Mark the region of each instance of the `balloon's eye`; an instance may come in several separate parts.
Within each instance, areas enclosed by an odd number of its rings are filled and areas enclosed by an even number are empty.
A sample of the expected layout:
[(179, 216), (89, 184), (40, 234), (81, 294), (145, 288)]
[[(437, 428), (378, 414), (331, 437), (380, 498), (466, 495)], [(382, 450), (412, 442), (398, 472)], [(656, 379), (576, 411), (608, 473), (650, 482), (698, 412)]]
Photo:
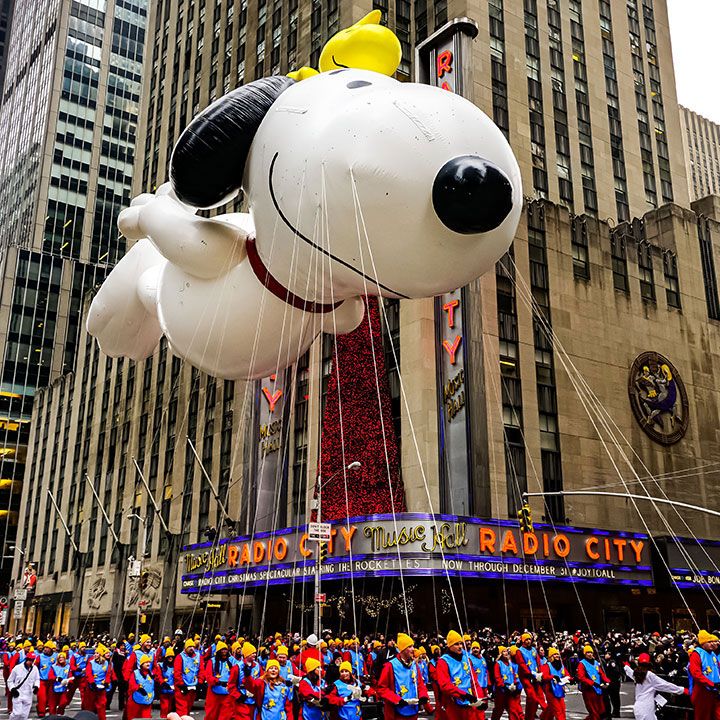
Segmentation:
[(349, 89), (355, 89), (370, 86), (372, 83), (368, 81), (360, 80), (355, 80), (347, 83), (346, 87)]

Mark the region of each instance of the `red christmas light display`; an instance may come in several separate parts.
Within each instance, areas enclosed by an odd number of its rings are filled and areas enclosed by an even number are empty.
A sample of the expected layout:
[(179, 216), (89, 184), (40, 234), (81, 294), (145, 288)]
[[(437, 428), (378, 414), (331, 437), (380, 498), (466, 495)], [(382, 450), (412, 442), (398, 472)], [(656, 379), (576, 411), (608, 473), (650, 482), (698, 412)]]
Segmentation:
[[(322, 486), (322, 521), (354, 516), (406, 511), (404, 491), (400, 477), (399, 451), (391, 413), (391, 403), (385, 363), (378, 298), (365, 298), (366, 312), (362, 323), (355, 331), (338, 337), (325, 404), (322, 426), (321, 455), (318, 472)], [(362, 467), (344, 472), (343, 466), (358, 461)], [(347, 496), (345, 480), (344, 474), (347, 478)]]

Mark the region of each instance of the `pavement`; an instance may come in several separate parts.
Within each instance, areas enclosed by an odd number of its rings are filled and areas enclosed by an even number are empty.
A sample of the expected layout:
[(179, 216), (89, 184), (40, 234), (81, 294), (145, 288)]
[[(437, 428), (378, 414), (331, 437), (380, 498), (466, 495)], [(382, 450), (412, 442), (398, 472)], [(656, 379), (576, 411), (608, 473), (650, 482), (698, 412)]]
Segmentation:
[[(581, 696), (578, 690), (571, 686), (566, 698), (567, 720), (584, 720), (587, 716)], [(629, 683), (623, 683), (621, 691), (622, 718), (633, 718), (632, 706), (634, 698), (633, 686)], [(118, 699), (116, 693), (112, 700), (111, 707), (107, 712), (107, 720), (121, 720), (123, 714), (117, 708)], [(0, 695), (1, 703), (0, 718), (7, 716), (7, 708), (5, 700), (5, 687), (3, 679), (0, 675)], [(72, 716), (81, 709), (79, 693), (76, 692), (73, 701), (66, 710), (66, 714)], [(203, 702), (198, 702), (194, 708), (193, 716), (197, 718), (204, 718)], [(153, 708), (153, 718), (160, 718), (159, 706)], [(34, 707), (29, 719), (38, 718)], [(486, 713), (486, 718), (490, 718), (492, 704)]]

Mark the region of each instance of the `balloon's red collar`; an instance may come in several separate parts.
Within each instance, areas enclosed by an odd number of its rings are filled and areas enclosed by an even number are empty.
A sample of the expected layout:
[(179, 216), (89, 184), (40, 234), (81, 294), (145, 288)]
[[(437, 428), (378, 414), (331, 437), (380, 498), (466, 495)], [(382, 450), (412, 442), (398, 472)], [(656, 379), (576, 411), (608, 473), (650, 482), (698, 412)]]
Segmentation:
[(255, 238), (248, 238), (245, 242), (248, 260), (254, 273), (263, 286), (278, 298), (295, 308), (307, 312), (321, 314), (331, 312), (340, 306), (343, 300), (330, 304), (318, 303), (304, 299), (283, 286), (275, 277), (271, 275), (258, 253)]

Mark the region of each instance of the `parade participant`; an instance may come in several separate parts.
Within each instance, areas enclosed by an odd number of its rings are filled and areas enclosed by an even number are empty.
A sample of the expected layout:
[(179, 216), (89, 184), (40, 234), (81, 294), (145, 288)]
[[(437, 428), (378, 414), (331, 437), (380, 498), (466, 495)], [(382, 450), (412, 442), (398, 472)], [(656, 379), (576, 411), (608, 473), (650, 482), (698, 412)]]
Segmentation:
[(349, 661), (343, 661), (339, 668), (339, 679), (335, 680), (328, 694), (328, 700), (333, 709), (331, 717), (340, 720), (357, 720), (363, 716), (361, 708), (364, 697), (363, 687), (353, 675), (352, 666)]
[(70, 693), (69, 702), (71, 702), (76, 690), (80, 691), (81, 704), (81, 708), (85, 710), (90, 710), (89, 703), (86, 691), (87, 685), (86, 669), (90, 657), (92, 657), (92, 650), (88, 651), (86, 643), (81, 641), (77, 646), (77, 650), (71, 651), (70, 658), (70, 673), (73, 678), (73, 682), (71, 686)]
[(12, 710), (7, 682), (11, 669), (11, 660), (15, 652), (15, 643), (11, 640), (3, 649), (0, 655), (2, 662), (2, 674), (5, 686), (5, 693), (8, 703), (8, 713)]
[(491, 716), (492, 720), (499, 720), (503, 713), (507, 711), (509, 720), (521, 720), (523, 716), (522, 706), (520, 701), (521, 685), (517, 665), (512, 659), (509, 649), (504, 646), (498, 646), (498, 657), (494, 669), (494, 708)]
[(566, 706), (565, 699), (566, 691), (565, 687), (570, 682), (571, 678), (562, 661), (559, 650), (552, 646), (548, 651), (548, 662), (541, 666), (542, 680), (542, 688), (545, 694), (546, 702), (546, 707), (541, 714), (541, 720), (566, 720)]
[(323, 664), (326, 666), (333, 662), (334, 657), (333, 652), (329, 647), (328, 643), (324, 641), (321, 641), (320, 646)]
[(200, 660), (195, 643), (191, 638), (185, 641), (183, 651), (175, 658), (174, 667), (175, 709), (179, 715), (189, 715), (192, 710), (196, 697), (199, 680)]
[(483, 693), (480, 697), (487, 697), (488, 693), (489, 677), (487, 662), (481, 653), (481, 647), (479, 642), (473, 641), (471, 647), (470, 660), (475, 671), (479, 686), (483, 689)]
[(205, 720), (229, 720), (234, 717), (233, 706), (233, 700), (229, 693), (229, 686), (231, 667), (229, 660), (229, 650), (227, 644), (220, 640), (215, 643), (215, 656), (208, 660), (205, 665), (203, 676), (208, 685), (208, 689), (205, 704)]
[[(118, 710), (124, 710), (128, 692), (128, 685), (123, 676), (123, 669), (127, 658), (125, 642), (120, 642), (114, 649), (111, 659), (116, 680), (112, 688), (117, 690), (118, 700)], [(108, 694), (107, 704), (110, 709), (113, 691)]]
[(42, 652), (38, 656), (36, 662), (38, 669), (40, 680), (40, 684), (37, 701), (37, 709), (38, 717), (42, 718), (51, 713), (50, 707), (53, 690), (53, 682), (50, 678), (50, 670), (57, 658), (55, 651), (55, 645), (53, 641), (49, 641), (44, 644)]
[(100, 643), (96, 648), (94, 657), (88, 663), (86, 669), (87, 684), (86, 689), (87, 705), (86, 709), (98, 714), (99, 720), (106, 720), (107, 698), (107, 691), (115, 680), (112, 664), (105, 659), (106, 647)]
[(155, 679), (151, 671), (152, 657), (144, 653), (138, 660), (138, 667), (133, 671), (128, 680), (128, 694), (126, 710), (127, 720), (135, 720), (135, 718), (152, 718), (152, 705), (155, 694)]
[(446, 640), (446, 651), (437, 662), (436, 669), (437, 682), (440, 690), (440, 700), (446, 717), (450, 720), (484, 720), (484, 711), (487, 706), (485, 699), (485, 689), (481, 687), (472, 664), (465, 649), (463, 636), (452, 630), (448, 634)]
[[(246, 696), (251, 696), (254, 701), (254, 705), (258, 710), (255, 715), (255, 720), (286, 720), (292, 717), (292, 704), (290, 698), (290, 689), (281, 676), (279, 662), (275, 659), (269, 659), (261, 677), (253, 677), (253, 665), (244, 663), (236, 669), (239, 674), (241, 667), (243, 688)], [(231, 684), (231, 694), (242, 703), (242, 697), (239, 692), (239, 688), (235, 684)]]
[(652, 664), (650, 654), (643, 653), (638, 656), (637, 666), (634, 670), (629, 665), (625, 665), (625, 673), (635, 683), (635, 701), (633, 707), (635, 720), (656, 720), (656, 700), (658, 693), (663, 692), (676, 695), (689, 694), (687, 689), (664, 680), (651, 671)]
[(15, 665), (8, 678), (8, 686), (13, 702), (13, 708), (10, 714), (10, 720), (27, 720), (32, 706), (33, 695), (38, 693), (40, 685), (39, 671), (35, 663), (36, 656), (31, 647), (25, 650), (23, 663)]
[(428, 693), (425, 685), (414, 661), (414, 641), (410, 636), (404, 633), (398, 633), (396, 645), (398, 654), (384, 664), (377, 686), (377, 694), (384, 702), (384, 720), (398, 720), (418, 716), (419, 706), (428, 704)]
[(257, 653), (255, 646), (248, 642), (244, 642), (241, 648), (241, 659), (232, 667), (228, 686), (233, 699), (235, 716), (236, 720), (252, 720), (255, 713), (256, 707), (254, 694), (246, 689), (244, 682), (246, 672), (245, 667), (249, 668), (248, 675), (254, 679), (259, 679), (263, 671), (261, 665), (256, 661)]
[(240, 664), (243, 659), (242, 650), (243, 644), (236, 640), (231, 646), (231, 652), (230, 661), (232, 665)]
[(319, 659), (310, 656), (305, 663), (305, 674), (297, 686), (297, 692), (300, 703), (302, 720), (327, 720), (326, 711), (330, 706), (325, 694), (325, 684), (322, 678), (322, 665)]
[(532, 633), (524, 632), (520, 639), (521, 643), (515, 656), (515, 661), (518, 666), (518, 673), (526, 695), (525, 712), (525, 720), (535, 720), (538, 708), (545, 709), (546, 701), (541, 686), (542, 675), (537, 650), (533, 642)]
[(175, 653), (172, 646), (168, 646), (165, 651), (161, 661), (155, 665), (154, 676), (155, 680), (159, 687), (160, 711), (160, 717), (164, 718), (175, 709), (174, 695), (175, 691), (174, 669)]
[(428, 687), (430, 682), (429, 671), (429, 664), (425, 648), (421, 646), (415, 652), (416, 663), (426, 687)]
[(152, 652), (152, 641), (149, 635), (145, 634), (140, 637), (139, 648), (134, 648), (132, 652), (128, 654), (128, 657), (123, 667), (123, 678), (128, 683), (132, 674), (139, 666), (139, 661), (143, 656), (148, 655), (151, 659), (151, 671), (154, 667), (154, 656)]
[(126, 639), (123, 644), (124, 644), (127, 657), (132, 653), (134, 648), (135, 634), (133, 633), (129, 633)]
[(276, 650), (276, 658), (279, 664), (280, 674), (284, 680), (291, 680), (295, 675), (293, 672), (293, 668), (290, 662), (288, 662), (288, 648), (284, 645), (279, 645)]
[(586, 720), (601, 720), (605, 713), (605, 704), (603, 698), (603, 691), (608, 687), (609, 681), (600, 664), (595, 658), (592, 646), (588, 644), (583, 647), (583, 658), (578, 665), (577, 672), (577, 679), (588, 714)]
[(359, 678), (365, 674), (364, 663), (363, 657), (359, 650), (357, 638), (354, 637), (346, 643), (347, 645), (342, 657), (344, 661), (350, 662), (352, 666), (354, 675)]
[(50, 695), (50, 706), (49, 713), (55, 715), (63, 715), (66, 708), (70, 700), (70, 689), (73, 683), (73, 679), (70, 673), (70, 669), (65, 652), (59, 653), (55, 662), (51, 667), (49, 673), (49, 678), (52, 683), (52, 691)]
[(704, 630), (700, 630), (697, 635), (698, 645), (690, 654), (689, 658), (688, 671), (692, 684), (692, 691), (691, 698), (695, 713), (695, 720), (714, 720), (720, 716), (720, 698), (717, 693), (720, 686), (720, 667), (716, 653), (718, 646), (718, 637)]

